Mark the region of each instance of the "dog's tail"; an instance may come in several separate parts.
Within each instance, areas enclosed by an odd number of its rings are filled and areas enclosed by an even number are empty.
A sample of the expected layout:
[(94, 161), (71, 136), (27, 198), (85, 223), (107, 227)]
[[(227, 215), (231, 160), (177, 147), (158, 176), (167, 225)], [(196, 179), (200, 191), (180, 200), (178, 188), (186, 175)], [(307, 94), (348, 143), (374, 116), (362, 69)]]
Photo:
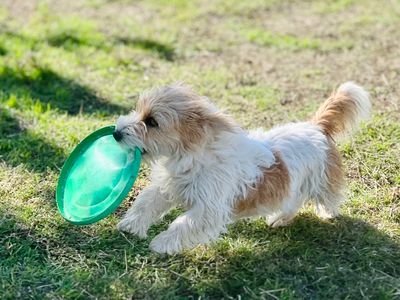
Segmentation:
[(369, 118), (371, 106), (368, 93), (361, 87), (352, 82), (347, 82), (339, 86), (339, 87), (320, 107), (314, 116), (311, 121), (322, 128), (323, 132), (328, 136), (335, 140), (344, 137), (349, 134), (352, 130), (356, 129), (361, 121)]

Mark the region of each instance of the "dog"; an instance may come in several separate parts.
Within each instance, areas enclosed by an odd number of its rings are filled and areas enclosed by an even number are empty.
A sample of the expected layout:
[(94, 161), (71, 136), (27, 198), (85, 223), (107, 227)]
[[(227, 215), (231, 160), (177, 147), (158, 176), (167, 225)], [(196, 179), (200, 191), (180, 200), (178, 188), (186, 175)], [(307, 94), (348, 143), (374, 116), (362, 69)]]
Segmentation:
[(174, 220), (166, 231), (160, 233), (150, 242), (150, 247), (154, 252), (172, 254), (214, 241), (227, 230), (227, 225), (240, 218), (265, 216), (269, 225), (275, 227), (288, 225), (305, 202), (312, 201), (316, 207), (316, 212), (321, 218), (330, 219), (338, 215), (340, 205), (344, 199), (344, 178), (340, 155), (335, 145), (337, 139), (349, 134), (358, 126), (361, 120), (368, 118), (371, 106), (368, 93), (361, 87), (351, 82), (346, 82), (339, 87), (321, 106), (311, 120), (278, 126), (266, 132), (261, 129), (245, 131), (228, 115), (219, 110), (207, 97), (200, 96), (185, 84), (175, 84), (146, 91), (139, 96), (135, 112), (118, 118), (114, 138), (124, 147), (132, 148), (138, 147), (142, 150), (144, 159), (151, 164), (151, 184), (142, 191), (117, 227), (121, 231), (128, 232), (144, 238), (148, 229), (172, 208), (181, 207), (185, 212)]

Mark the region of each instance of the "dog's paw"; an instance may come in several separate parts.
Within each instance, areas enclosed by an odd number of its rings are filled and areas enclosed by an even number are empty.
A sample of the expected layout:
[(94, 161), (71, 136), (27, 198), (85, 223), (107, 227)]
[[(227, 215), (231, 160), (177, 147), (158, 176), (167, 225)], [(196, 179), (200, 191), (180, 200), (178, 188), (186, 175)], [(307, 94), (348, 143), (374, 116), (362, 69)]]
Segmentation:
[(268, 225), (272, 227), (273, 228), (275, 228), (287, 226), (293, 221), (294, 217), (294, 215), (278, 215), (268, 220)]
[(117, 224), (117, 229), (120, 231), (131, 233), (136, 235), (141, 238), (143, 238), (147, 237), (147, 231), (149, 227), (149, 224), (144, 220), (142, 220), (138, 217), (132, 216), (128, 216), (130, 217), (126, 217)]
[(168, 254), (170, 255), (178, 253), (182, 251), (184, 247), (183, 246), (182, 241), (179, 235), (170, 233), (171, 232), (165, 231), (158, 235), (151, 241), (150, 245), (150, 249), (155, 252), (162, 254)]

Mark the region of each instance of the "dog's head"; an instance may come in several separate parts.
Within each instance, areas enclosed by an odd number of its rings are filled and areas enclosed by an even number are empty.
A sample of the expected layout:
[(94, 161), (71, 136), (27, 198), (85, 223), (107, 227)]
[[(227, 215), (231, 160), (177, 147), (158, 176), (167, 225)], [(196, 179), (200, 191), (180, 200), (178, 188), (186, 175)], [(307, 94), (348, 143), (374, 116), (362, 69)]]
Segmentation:
[(200, 148), (207, 144), (207, 140), (212, 140), (222, 132), (227, 131), (232, 132), (238, 128), (231, 119), (221, 112), (205, 97), (200, 96), (183, 84), (176, 84), (150, 90), (141, 94), (137, 103), (136, 110), (126, 116), (122, 116), (118, 119), (114, 137), (117, 141), (130, 148), (137, 147), (154, 159), (163, 156), (182, 155), (186, 151), (192, 151)]

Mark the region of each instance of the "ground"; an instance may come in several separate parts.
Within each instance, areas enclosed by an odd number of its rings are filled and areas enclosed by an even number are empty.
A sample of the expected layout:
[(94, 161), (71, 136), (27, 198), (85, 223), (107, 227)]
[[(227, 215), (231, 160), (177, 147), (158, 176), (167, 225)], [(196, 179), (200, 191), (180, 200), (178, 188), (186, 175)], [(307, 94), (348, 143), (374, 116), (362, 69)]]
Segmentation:
[[(400, 298), (400, 70), (400, 2), (372, 0), (296, 1), (261, 0), (249, 1), (219, 0), (215, 1), (151, 0), (147, 1), (111, 0), (66, 1), (2, 0), (0, 6), (0, 299), (186, 299), (396, 299)], [(144, 240), (116, 231), (116, 224), (135, 197), (148, 182), (148, 170), (145, 166), (130, 195), (116, 213), (94, 225), (83, 227), (73, 226), (62, 219), (55, 206), (55, 190), (60, 170), (66, 158), (78, 141), (97, 128), (114, 122), (119, 114), (128, 112), (134, 105), (139, 92), (148, 87), (183, 80), (233, 115), (244, 128), (268, 128), (280, 123), (307, 119), (338, 84), (353, 79), (370, 91), (373, 104), (373, 117), (351, 140), (340, 144), (348, 181), (347, 201), (341, 210), (341, 216), (333, 221), (323, 221), (317, 218), (310, 207), (306, 207), (289, 227), (270, 229), (263, 219), (239, 221), (231, 226), (218, 242), (173, 256), (161, 256), (148, 251), (149, 242), (180, 212), (174, 211), (150, 230), (149, 238)]]

